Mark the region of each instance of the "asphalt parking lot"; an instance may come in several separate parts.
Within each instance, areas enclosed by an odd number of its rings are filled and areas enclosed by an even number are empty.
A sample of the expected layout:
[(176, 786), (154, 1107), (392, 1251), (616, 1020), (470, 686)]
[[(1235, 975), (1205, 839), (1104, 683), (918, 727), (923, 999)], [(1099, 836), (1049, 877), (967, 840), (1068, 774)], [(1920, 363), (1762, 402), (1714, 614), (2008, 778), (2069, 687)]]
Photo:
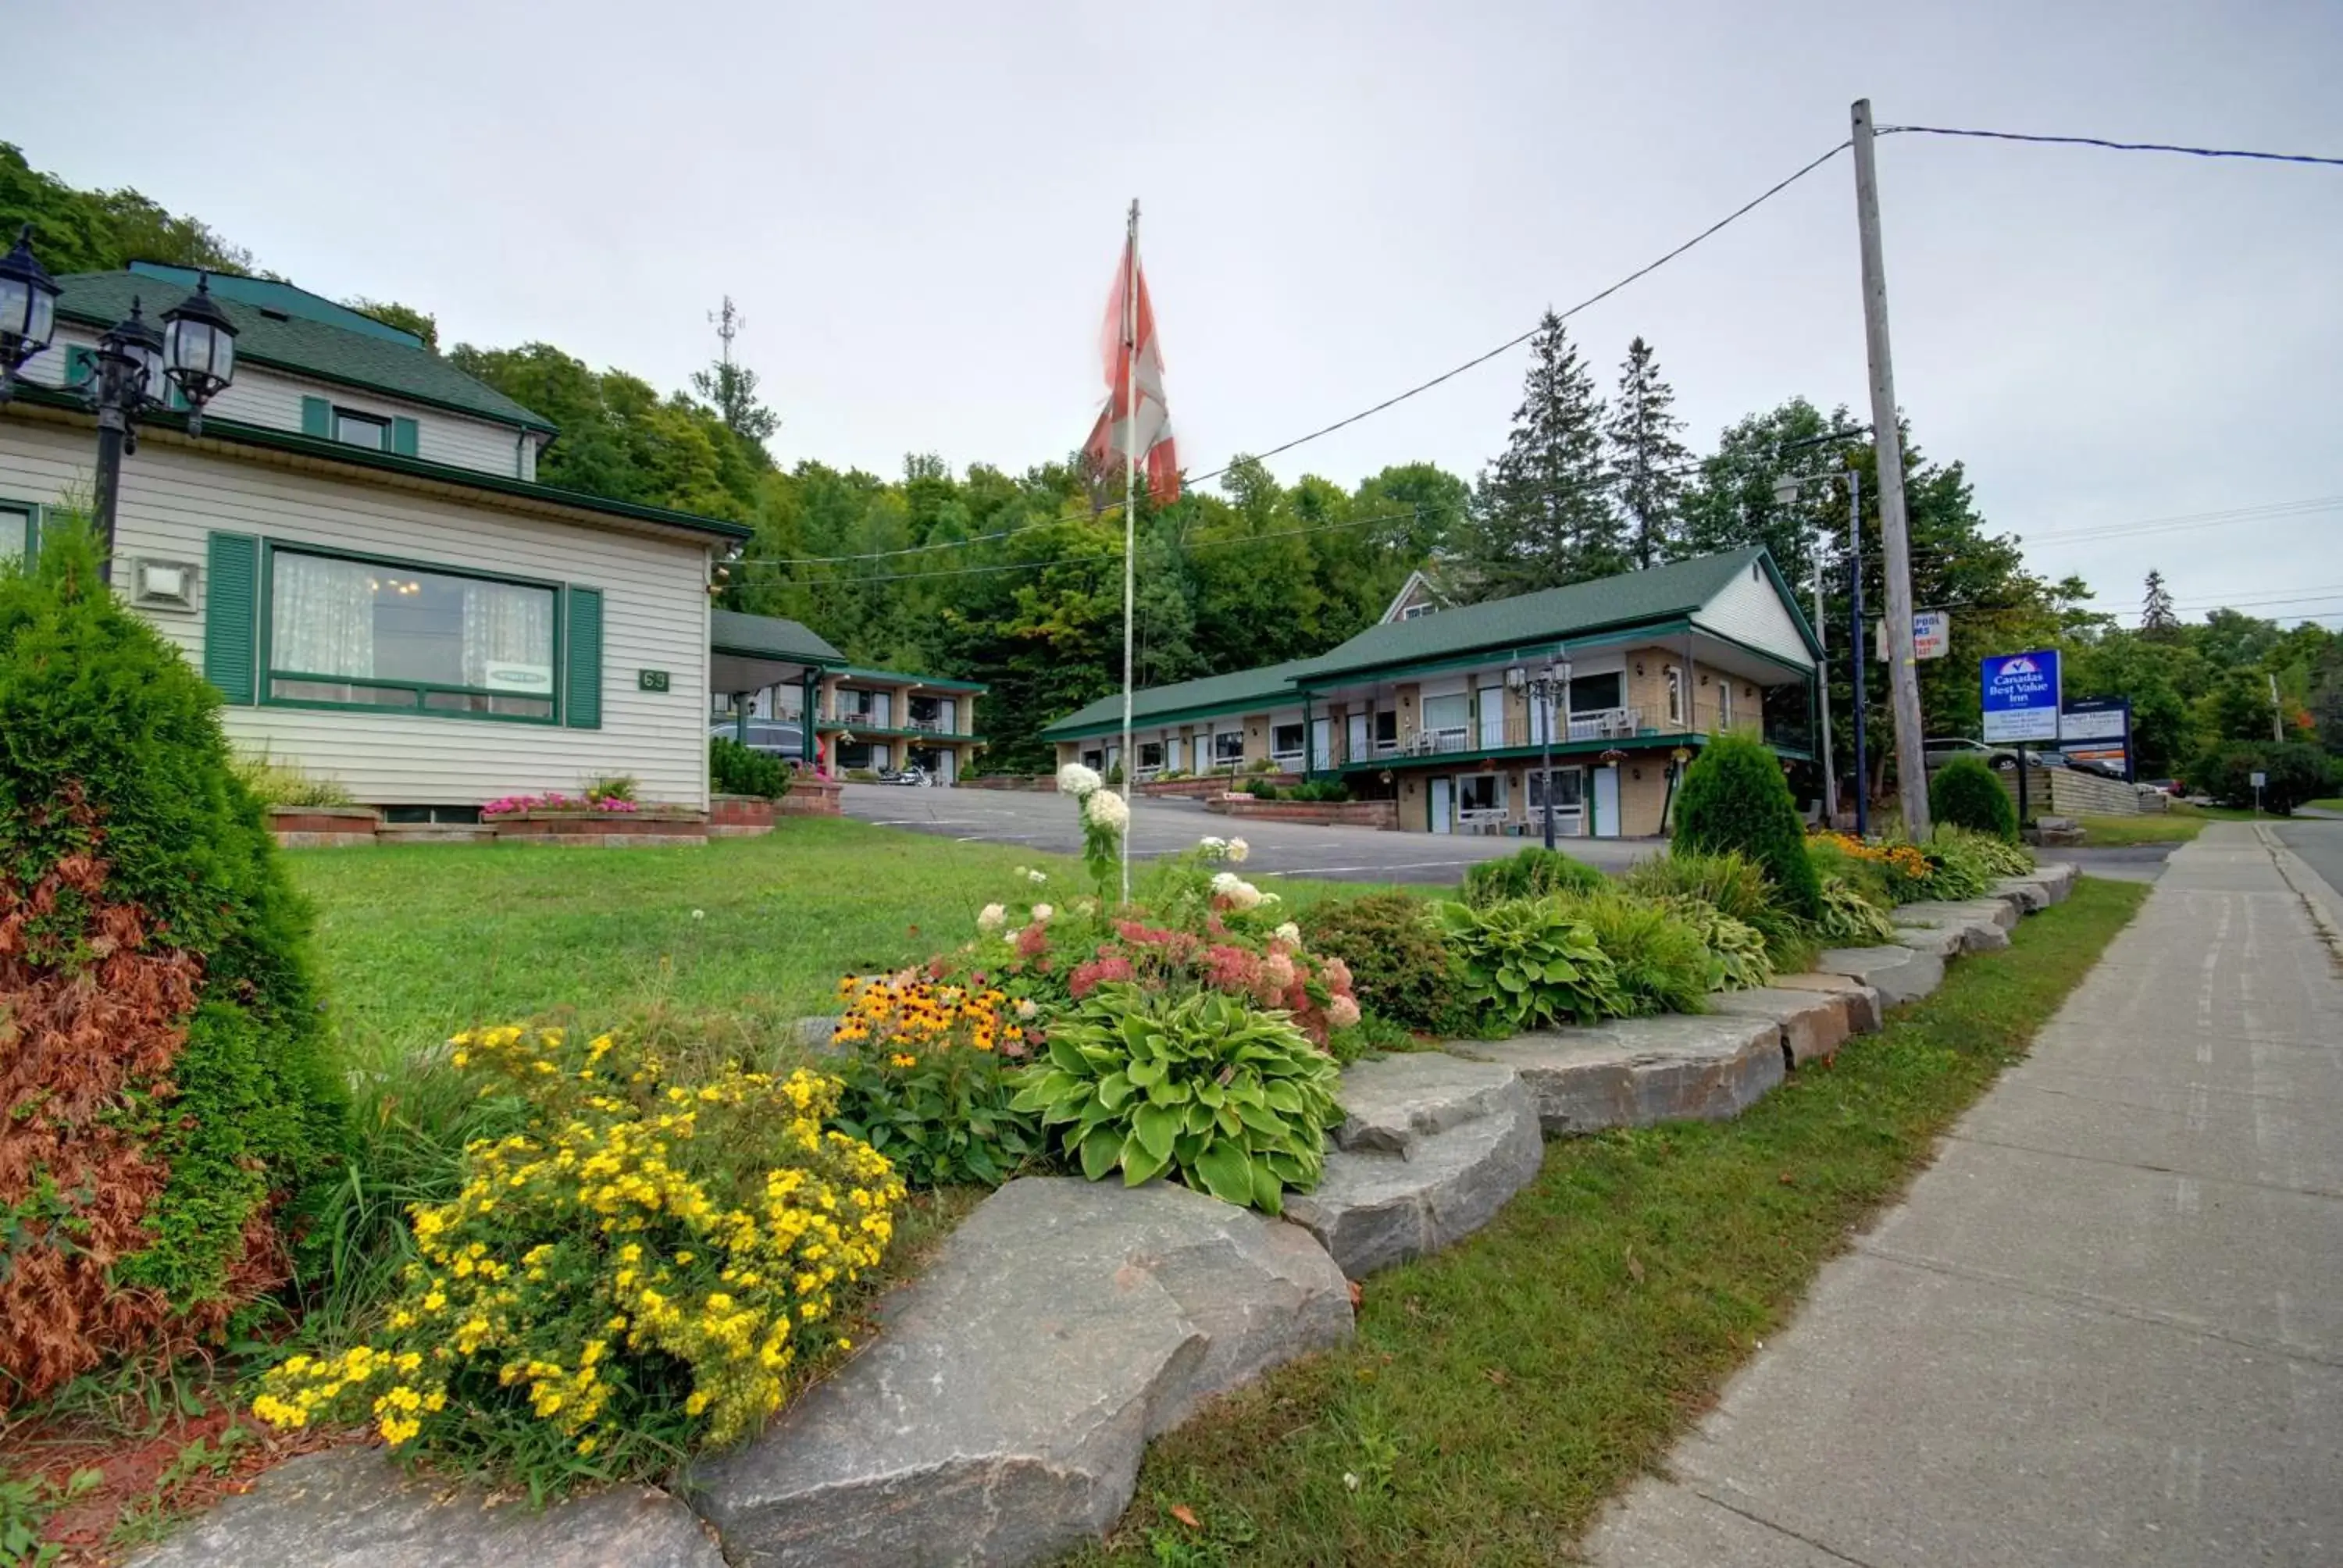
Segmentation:
[[(1247, 872), (1376, 882), (1453, 883), (1476, 860), (1510, 855), (1535, 839), (1477, 836), (1446, 836), (1233, 819), (1210, 812), (1192, 799), (1142, 798), (1133, 804), (1132, 852), (1141, 859), (1185, 850), (1203, 836), (1242, 837), (1251, 849)], [(842, 791), (845, 814), (861, 820), (968, 841), (1017, 844), (1056, 853), (1079, 854), (1082, 844), (1072, 802), (1055, 793), (944, 788), (923, 789), (848, 783)], [(1617, 870), (1665, 848), (1660, 840), (1570, 839), (1569, 853), (1607, 870)]]

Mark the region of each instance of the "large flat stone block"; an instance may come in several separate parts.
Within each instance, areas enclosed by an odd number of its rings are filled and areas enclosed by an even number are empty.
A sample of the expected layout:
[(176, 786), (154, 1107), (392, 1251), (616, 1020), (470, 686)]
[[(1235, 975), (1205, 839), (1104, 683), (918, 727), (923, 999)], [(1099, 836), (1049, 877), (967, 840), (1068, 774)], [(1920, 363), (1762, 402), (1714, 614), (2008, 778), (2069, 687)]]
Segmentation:
[(259, 1475), (249, 1491), (185, 1523), (159, 1546), (132, 1560), (137, 1568), (443, 1568), (449, 1564), (517, 1563), (534, 1568), (724, 1568), (724, 1558), (689, 1510), (662, 1491), (642, 1486), (622, 1486), (535, 1510), (522, 1497), (491, 1504), (483, 1492), (428, 1474), (407, 1477), (377, 1448), (343, 1448), (296, 1458)]
[(2006, 900), (1990, 895), (1962, 900), (1924, 900), (1900, 905), (1892, 914), (1897, 925), (1966, 927), (1981, 923), (2004, 930), (2014, 929), (2022, 914)]
[(1993, 895), (2012, 904), (2024, 913), (2034, 913), (2049, 907), (2052, 898), (2048, 884), (2029, 877), (2002, 879), (1994, 885)]
[(1345, 1073), (1341, 1100), (1351, 1114), (1315, 1192), (1286, 1198), (1286, 1216), (1318, 1238), (1345, 1273), (1354, 1279), (1451, 1245), (1487, 1223), (1542, 1168), (1544, 1146), (1537, 1101), (1512, 1068), (1427, 1052), (1358, 1064)]
[(1549, 1135), (1585, 1133), (1620, 1126), (1646, 1126), (1671, 1119), (1729, 1119), (1781, 1081), (1785, 1070), (1778, 1026), (1769, 1019), (1715, 1014), (1616, 1020), (1588, 1029), (1565, 1029), (1459, 1049), (1515, 1069), (1536, 1096), (1543, 1127)]
[(1770, 987), (1717, 993), (1710, 998), (1710, 1005), (1716, 1013), (1767, 1019), (1777, 1023), (1789, 1063), (1794, 1067), (1833, 1056), (1851, 1035), (1850, 1008), (1855, 1000), (1849, 993), (1790, 988)]
[(1875, 1033), (1882, 1027), (1884, 1009), (1879, 993), (1875, 988), (1842, 975), (1808, 971), (1775, 977), (1773, 989), (1820, 991), (1839, 996), (1845, 1001), (1849, 1028), (1853, 1034)]
[(1929, 995), (1942, 982), (1944, 969), (1942, 958), (1901, 946), (1825, 950), (1815, 960), (1818, 971), (1843, 975), (1875, 989), (1885, 1007), (1899, 1006)]
[(1956, 957), (1964, 951), (1963, 931), (1959, 928), (1919, 926), (1906, 927), (1898, 922), (1896, 931), (1896, 944), (1942, 959)]
[(741, 1450), (695, 1469), (695, 1496), (734, 1566), (1030, 1563), (1102, 1533), (1129, 1502), (1145, 1440), (1181, 1421), (1202, 1398), (1237, 1385), (1277, 1362), (1347, 1340), (1353, 1327), (1346, 1281), (1332, 1257), (1302, 1229), (1159, 1181), (1136, 1190), (1073, 1179), (1013, 1181), (980, 1204), (922, 1276), (887, 1302), (883, 1332), (866, 1352), (799, 1400), (767, 1433)]

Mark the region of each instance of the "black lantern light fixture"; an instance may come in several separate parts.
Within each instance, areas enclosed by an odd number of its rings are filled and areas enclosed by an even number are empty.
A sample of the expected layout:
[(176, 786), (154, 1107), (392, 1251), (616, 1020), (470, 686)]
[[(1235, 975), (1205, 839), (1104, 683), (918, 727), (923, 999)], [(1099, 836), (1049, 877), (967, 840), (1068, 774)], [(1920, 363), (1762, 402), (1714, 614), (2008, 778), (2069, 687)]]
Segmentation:
[(23, 226), (14, 248), (0, 259), (0, 403), (9, 399), (15, 374), (22, 366), (48, 347), (54, 333), (55, 301), (61, 289), (29, 249), (30, 223)]
[(187, 405), (189, 436), (200, 435), (204, 406), (233, 382), (237, 329), (208, 292), (208, 275), (199, 275), (196, 291), (164, 314), (164, 369)]

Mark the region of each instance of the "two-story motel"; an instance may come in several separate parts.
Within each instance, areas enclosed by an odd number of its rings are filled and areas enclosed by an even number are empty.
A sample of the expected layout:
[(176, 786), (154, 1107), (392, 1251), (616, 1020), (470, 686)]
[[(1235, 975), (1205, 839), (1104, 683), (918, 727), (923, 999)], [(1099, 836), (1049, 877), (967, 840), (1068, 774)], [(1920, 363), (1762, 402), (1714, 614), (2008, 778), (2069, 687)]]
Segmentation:
[[(1359, 798), (1395, 799), (1402, 829), (1440, 832), (1513, 829), (1543, 813), (1548, 783), (1540, 763), (1550, 749), (1557, 827), (1572, 836), (1638, 837), (1664, 832), (1680, 771), (1713, 733), (1734, 729), (1759, 735), (1785, 759), (1807, 759), (1820, 646), (1770, 555), (1755, 547), (1499, 600), (1446, 609), (1404, 591), (1383, 621), (1322, 656), (1148, 689), (1134, 695), (1134, 777), (1255, 771), (1343, 779)], [(1119, 764), (1121, 703), (1119, 694), (1091, 704), (1045, 729), (1062, 763)], [(1567, 694), (1538, 701), (1536, 679), (1559, 658), (1568, 665)]]

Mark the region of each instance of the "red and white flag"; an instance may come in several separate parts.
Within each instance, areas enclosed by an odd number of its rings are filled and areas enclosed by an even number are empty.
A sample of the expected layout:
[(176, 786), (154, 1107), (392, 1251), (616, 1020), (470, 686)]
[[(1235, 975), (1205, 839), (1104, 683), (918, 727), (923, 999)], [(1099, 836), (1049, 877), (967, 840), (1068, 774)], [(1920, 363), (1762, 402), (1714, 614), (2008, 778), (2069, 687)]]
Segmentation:
[[(1101, 341), (1109, 397), (1084, 449), (1101, 483), (1121, 470), (1127, 453), (1136, 453), (1149, 490), (1160, 504), (1176, 500), (1181, 493), (1180, 472), (1164, 397), (1161, 357), (1144, 276), (1135, 264), (1135, 239), (1129, 241), (1110, 298)], [(1127, 288), (1133, 278), (1137, 280), (1135, 320), (1128, 311)], [(1134, 407), (1126, 406), (1126, 388)]]

